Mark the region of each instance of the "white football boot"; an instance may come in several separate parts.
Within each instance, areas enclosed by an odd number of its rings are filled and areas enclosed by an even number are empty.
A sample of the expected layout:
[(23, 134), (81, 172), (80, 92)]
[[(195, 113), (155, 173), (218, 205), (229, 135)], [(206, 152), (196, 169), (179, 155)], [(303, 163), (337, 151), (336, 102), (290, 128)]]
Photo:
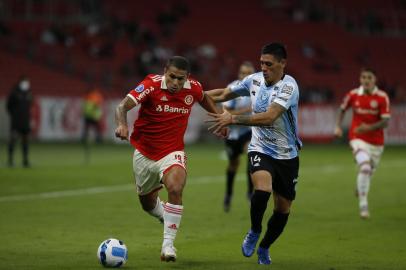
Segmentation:
[(177, 255), (176, 254), (176, 248), (172, 245), (165, 245), (167, 246), (163, 246), (161, 252), (161, 261), (165, 261), (168, 262), (172, 261), (175, 262), (176, 260)]

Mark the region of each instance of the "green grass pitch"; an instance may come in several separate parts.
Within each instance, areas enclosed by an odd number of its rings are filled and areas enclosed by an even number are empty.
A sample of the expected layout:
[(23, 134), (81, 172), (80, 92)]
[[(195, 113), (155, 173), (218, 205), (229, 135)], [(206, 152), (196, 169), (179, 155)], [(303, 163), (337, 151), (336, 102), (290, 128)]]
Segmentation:
[[(4, 167), (4, 159), (0, 169), (0, 269), (102, 269), (96, 258), (97, 246), (110, 236), (123, 240), (129, 249), (129, 260), (123, 269), (284, 269), (341, 270), (406, 269), (406, 151), (406, 147), (387, 147), (379, 168), (373, 178), (370, 193), (371, 220), (361, 220), (358, 215), (357, 200), (354, 195), (356, 169), (349, 148), (343, 145), (306, 146), (301, 153), (301, 166), (297, 198), (294, 203), (288, 224), (283, 234), (271, 248), (272, 266), (257, 266), (255, 254), (252, 258), (242, 257), (240, 245), (249, 225), (249, 207), (245, 197), (246, 185), (244, 173), (245, 166), (240, 167), (231, 212), (224, 214), (222, 207), (223, 194), (225, 185), (224, 174), (226, 162), (222, 157), (223, 144), (204, 144), (188, 146), (188, 181), (184, 194), (184, 214), (176, 242), (178, 250), (178, 259), (176, 263), (162, 263), (159, 259), (162, 236), (162, 225), (141, 210), (133, 183), (131, 164), (132, 150), (130, 146), (106, 145), (92, 148), (90, 162), (86, 164), (81, 146), (74, 144), (37, 144), (32, 146), (32, 159), (33, 167), (29, 169)], [(264, 225), (273, 208), (269, 204)], [(161, 192), (161, 198), (166, 199), (165, 192)]]

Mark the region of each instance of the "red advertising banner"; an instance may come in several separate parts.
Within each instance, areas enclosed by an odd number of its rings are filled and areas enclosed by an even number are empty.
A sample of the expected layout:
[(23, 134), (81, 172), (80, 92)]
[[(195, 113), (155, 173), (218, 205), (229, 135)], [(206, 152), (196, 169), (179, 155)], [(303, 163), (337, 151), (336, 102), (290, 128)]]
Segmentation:
[[(299, 114), (299, 134), (302, 140), (306, 141), (321, 142), (326, 142), (334, 140), (334, 128), (337, 111), (338, 108), (331, 105), (306, 105), (300, 107)], [(391, 107), (391, 118), (388, 127), (385, 132), (385, 140), (386, 144), (406, 144), (406, 105), (397, 105)], [(351, 111), (348, 111), (344, 120), (343, 127), (348, 129), (351, 119)]]
[(391, 117), (388, 128), (387, 127), (385, 142), (389, 144), (406, 144), (406, 105), (402, 105), (404, 106), (393, 106), (391, 109)]

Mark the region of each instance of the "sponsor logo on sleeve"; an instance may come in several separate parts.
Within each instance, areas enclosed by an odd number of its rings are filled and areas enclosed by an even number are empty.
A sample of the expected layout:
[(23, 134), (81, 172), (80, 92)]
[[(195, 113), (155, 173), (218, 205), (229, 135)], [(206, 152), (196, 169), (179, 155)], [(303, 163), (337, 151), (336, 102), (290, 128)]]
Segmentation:
[(135, 89), (135, 90), (137, 93), (141, 93), (144, 89), (144, 85), (142, 84), (138, 85)]
[(281, 93), (284, 93), (290, 95), (293, 93), (293, 86), (290, 86), (285, 84), (282, 88)]
[(191, 105), (193, 102), (193, 96), (192, 95), (188, 95), (186, 96), (184, 101), (186, 105)]
[(278, 97), (278, 99), (283, 100), (281, 101), (287, 102), (288, 100), (288, 98), (282, 97)]
[(260, 82), (256, 80), (253, 80), (253, 84), (257, 86), (260, 86)]
[[(137, 96), (136, 97), (137, 101), (140, 101), (152, 92), (154, 91), (154, 87), (151, 86), (151, 87), (145, 89), (145, 91), (142, 91), (144, 92), (140, 91), (141, 92), (143, 92)], [(143, 86), (143, 87), (145, 86), (141, 85), (139, 86)], [(137, 89), (136, 91), (138, 92)]]

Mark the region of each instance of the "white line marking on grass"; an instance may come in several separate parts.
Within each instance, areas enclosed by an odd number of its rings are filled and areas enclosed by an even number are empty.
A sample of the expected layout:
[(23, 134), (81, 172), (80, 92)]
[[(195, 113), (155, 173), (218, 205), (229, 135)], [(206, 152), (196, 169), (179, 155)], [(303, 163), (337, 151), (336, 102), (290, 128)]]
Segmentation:
[[(82, 189), (65, 190), (59, 191), (48, 192), (33, 194), (14, 195), (8, 196), (4, 196), (0, 197), (0, 202), (27, 201), (41, 199), (57, 198), (66, 197), (86, 195), (105, 193), (117, 192), (133, 190), (135, 191), (135, 184), (125, 184), (123, 185), (101, 186)], [(202, 176), (188, 179), (188, 185), (212, 183), (214, 182), (221, 181), (222, 176)], [(240, 181), (239, 176), (237, 176), (237, 180)]]
[[(78, 196), (95, 194), (117, 192), (135, 190), (135, 184), (125, 184), (123, 185), (101, 186), (82, 189), (65, 190), (33, 194), (13, 195), (0, 197), (0, 202), (27, 201), (42, 199), (56, 198)], [(331, 173), (346, 169), (349, 167), (345, 165), (326, 165), (319, 167), (304, 167), (299, 170), (305, 173), (311, 172), (318, 173)], [(206, 184), (218, 182), (222, 182), (224, 179), (224, 175), (218, 176), (205, 176), (188, 178), (187, 185)], [(402, 167), (404, 166), (404, 160), (393, 160), (389, 162), (382, 163), (379, 167), (387, 168)], [(236, 178), (237, 181), (245, 181), (245, 174), (238, 174)]]

